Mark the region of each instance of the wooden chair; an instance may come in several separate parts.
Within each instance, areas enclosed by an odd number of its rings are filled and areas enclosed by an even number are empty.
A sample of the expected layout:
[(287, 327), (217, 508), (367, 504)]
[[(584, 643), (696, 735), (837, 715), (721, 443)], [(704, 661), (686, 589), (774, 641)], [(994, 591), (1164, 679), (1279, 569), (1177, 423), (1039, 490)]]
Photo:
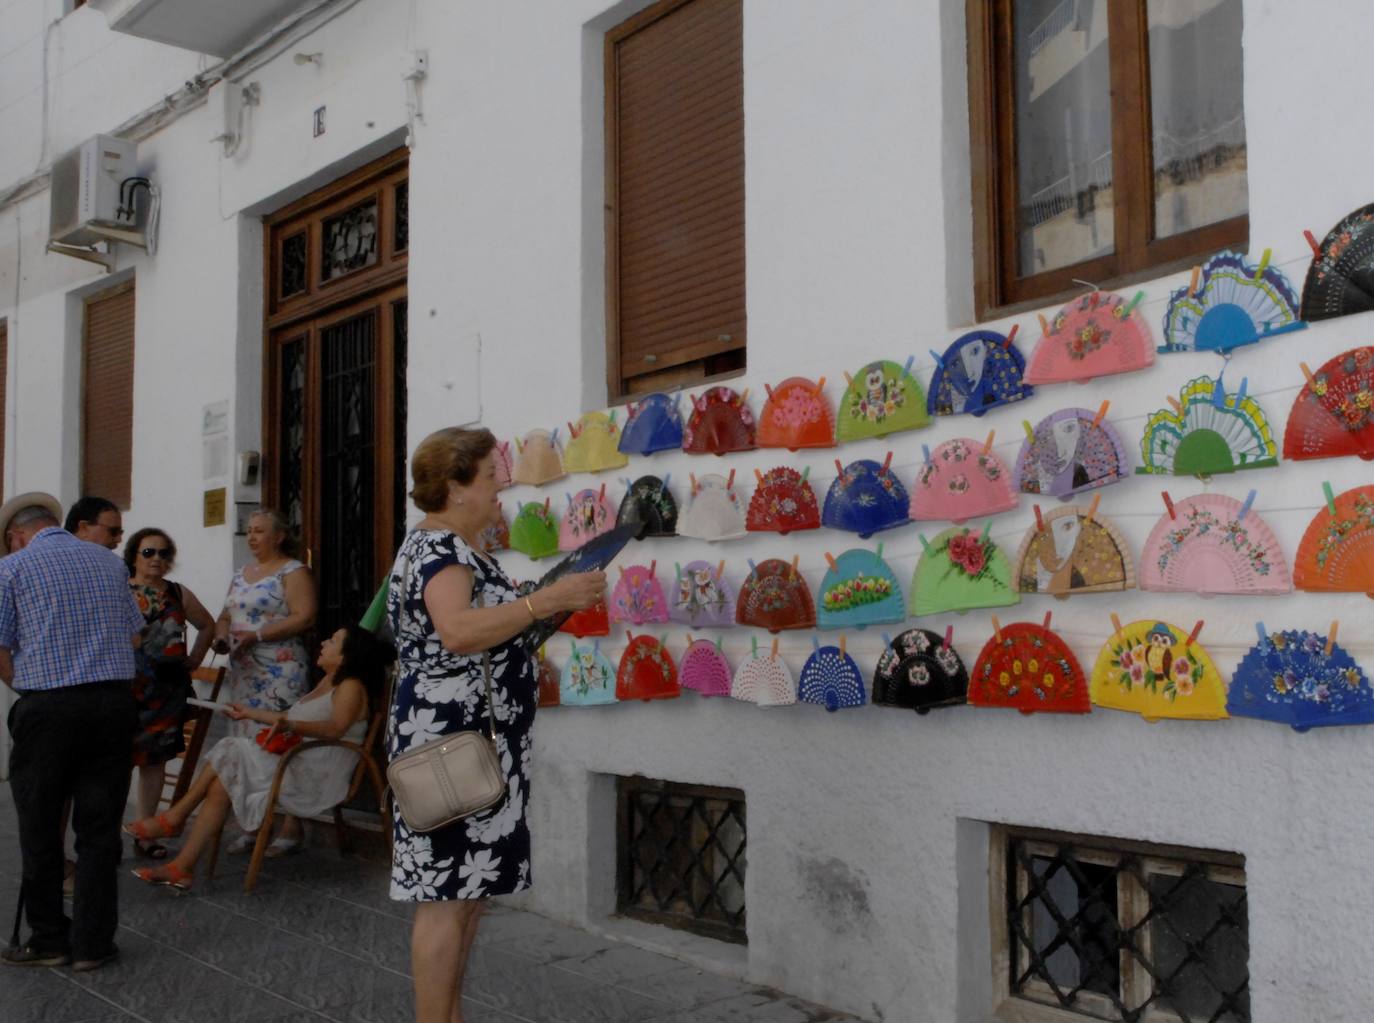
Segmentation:
[[(183, 796), (192, 781), (214, 712), (210, 709), (196, 707), (183, 726), (185, 748), (175, 759), (181, 762), (175, 775), (165, 771), (159, 808), (170, 806)], [(209, 701), (217, 701), (226, 673), (226, 667), (199, 667), (192, 672), (192, 679), (211, 685)]]

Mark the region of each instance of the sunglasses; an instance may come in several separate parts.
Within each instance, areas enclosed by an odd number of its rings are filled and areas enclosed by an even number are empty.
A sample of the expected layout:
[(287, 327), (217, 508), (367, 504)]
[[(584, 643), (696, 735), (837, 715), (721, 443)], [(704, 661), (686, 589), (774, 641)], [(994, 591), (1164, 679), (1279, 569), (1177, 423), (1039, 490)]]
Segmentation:
[(143, 558), (151, 558), (155, 556), (164, 559), (169, 559), (172, 555), (174, 551), (170, 548), (143, 547), (138, 552)]

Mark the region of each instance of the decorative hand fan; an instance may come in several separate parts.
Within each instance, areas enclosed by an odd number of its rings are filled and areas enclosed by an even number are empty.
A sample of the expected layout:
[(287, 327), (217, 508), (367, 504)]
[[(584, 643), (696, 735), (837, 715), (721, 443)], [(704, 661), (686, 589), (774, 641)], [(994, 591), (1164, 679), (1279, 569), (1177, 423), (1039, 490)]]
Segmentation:
[[(589, 541), (563, 558), (538, 581), (521, 583), (516, 591), (521, 596), (525, 596), (556, 581), (569, 573), (604, 570), (623, 549), (635, 533), (632, 527), (617, 526)], [(568, 621), (571, 616), (569, 611), (560, 611), (531, 623), (521, 634), (521, 641), (526, 650), (538, 650), (549, 637)], [(596, 618), (592, 618), (582, 634), (597, 634), (603, 631), (596, 627)], [(596, 613), (594, 607), (588, 615)]]
[(732, 673), (728, 662), (721, 649), (719, 639), (713, 642), (705, 639), (693, 640), (689, 635), (689, 645), (681, 661), (679, 669), (682, 686), (696, 691), (705, 696), (731, 696)]
[(708, 389), (703, 395), (692, 397), (693, 409), (683, 433), (682, 450), (691, 454), (721, 454), (756, 449), (754, 417), (747, 405), (748, 388), (740, 395), (729, 387), (718, 386)]
[(801, 377), (792, 377), (785, 380), (775, 389), (765, 384), (768, 399), (761, 414), (757, 437), (758, 448), (785, 448), (794, 451), (804, 448), (834, 447), (834, 416), (823, 394), (825, 378), (821, 377), (816, 383)]
[(691, 492), (688, 503), (678, 525), (678, 536), (711, 541), (721, 541), (741, 538), (746, 535), (745, 517), (733, 489), (735, 472), (732, 468), (728, 478), (709, 473), (699, 479), (691, 474)]
[(790, 532), (820, 528), (820, 513), (815, 495), (808, 481), (809, 466), (799, 473), (794, 469), (780, 466), (763, 473), (755, 470), (757, 484), (749, 504), (745, 528), (752, 532), (777, 532), (785, 535)]
[(1374, 308), (1374, 203), (1356, 210), (1344, 218), (1328, 233), (1319, 247), (1309, 232), (1304, 232), (1315, 253), (1302, 292), (1301, 314), (1302, 320), (1313, 321), (1351, 314)]
[(882, 465), (872, 460), (859, 460), (844, 466), (836, 459), (837, 476), (827, 492), (821, 522), (828, 527), (858, 533), (861, 538), (867, 538), (876, 532), (903, 525), (910, 521), (908, 517), (909, 499), (904, 487), (890, 467), (893, 453), (889, 451)]
[(1228, 717), (1226, 686), (1205, 650), (1195, 640), (1203, 624), (1200, 620), (1188, 636), (1172, 625), (1151, 619), (1134, 622), (1123, 628), (1113, 615), (1114, 632), (1098, 655), (1091, 681), (1091, 699), (1096, 706), (1135, 712), (1151, 722), (1163, 718), (1214, 720)]
[(536, 560), (557, 553), (559, 549), (559, 523), (549, 510), (549, 499), (540, 504), (536, 502), (521, 503), (510, 531), (510, 547)]
[(1305, 363), (1300, 364), (1308, 381), (1295, 400), (1286, 427), (1284, 439), (1284, 458), (1294, 460), (1356, 455), (1365, 460), (1374, 459), (1374, 347), (1361, 347), (1350, 350), (1325, 363), (1316, 374), (1312, 374)]
[(655, 476), (643, 476), (631, 483), (627, 478), (623, 480), (626, 486), (626, 493), (620, 505), (616, 520), (619, 525), (634, 524), (639, 530), (636, 540), (648, 537), (671, 537), (676, 535), (677, 515), (677, 504), (668, 488), (669, 474), (661, 479)]
[(883, 436), (905, 430), (917, 429), (930, 425), (930, 419), (926, 409), (926, 395), (911, 370), (913, 356), (908, 358), (904, 366), (891, 361), (881, 360), (864, 365), (855, 375), (845, 374), (848, 386), (841, 399), (835, 427), (835, 439), (838, 443)]
[(994, 615), (992, 619), (994, 633), (981, 650), (970, 678), (967, 703), (977, 706), (1014, 708), (1025, 714), (1038, 712), (1089, 713), (1091, 709), (1087, 680), (1072, 650), (1049, 627), (1050, 615), (1047, 611), (1043, 625), (1025, 621), (1001, 626)]
[(1306, 528), (1295, 559), (1294, 584), (1298, 590), (1334, 592), (1364, 592), (1374, 598), (1374, 484), (1357, 487), (1332, 498), (1327, 484), (1327, 507), (1317, 513)]
[(493, 450), (497, 485), (499, 489), (506, 489), (512, 485), (513, 460), (511, 454), (511, 444), (507, 441), (500, 441)]
[(759, 656), (757, 636), (751, 637), (752, 653), (750, 657), (742, 661), (734, 676), (731, 689), (731, 697), (762, 706), (779, 706), (795, 704), (797, 700), (797, 687), (787, 663), (778, 653), (778, 640), (774, 639), (771, 654), (763, 657)]
[(542, 429), (533, 429), (522, 439), (516, 438), (517, 455), (511, 477), (514, 483), (538, 486), (561, 478), (566, 475), (557, 438), (557, 428), (552, 433)]
[(1163, 330), (1164, 344), (1157, 349), (1160, 353), (1184, 351), (1228, 351), (1277, 335), (1306, 328), (1307, 324), (1298, 317), (1298, 298), (1285, 273), (1269, 264), (1270, 250), (1266, 249), (1259, 265), (1248, 264), (1241, 254), (1223, 250), (1194, 271), (1190, 284), (1172, 293), (1165, 313)]
[(923, 715), (936, 708), (960, 705), (966, 703), (969, 678), (966, 668), (951, 642), (952, 625), (943, 638), (933, 631), (917, 628), (906, 630), (891, 641), (885, 636), (886, 648), (877, 663), (873, 679), (872, 700), (873, 704), (912, 709)]
[(635, 636), (627, 632), (628, 645), (622, 656), (616, 676), (616, 696), (620, 701), (667, 699), (678, 698), (681, 694), (676, 666), (664, 643), (647, 635)]
[(798, 702), (821, 705), (831, 712), (841, 709), (861, 706), (867, 701), (862, 676), (857, 665), (845, 650), (845, 639), (841, 637), (839, 646), (822, 646), (813, 636), (813, 651), (804, 666), (798, 682)]
[(813, 628), (816, 624), (816, 614), (811, 596), (804, 579), (797, 570), (797, 557), (791, 563), (778, 559), (769, 559), (757, 564), (750, 560), (750, 574), (741, 588), (736, 604), (736, 624), (762, 628), (774, 633), (784, 630)]
[(537, 677), (537, 707), (542, 708), (557, 706), (560, 704), (560, 677), (558, 672), (541, 650), (536, 659)]
[(1022, 492), (1066, 499), (1075, 493), (1108, 485), (1128, 477), (1130, 470), (1126, 446), (1115, 429), (1104, 418), (1110, 402), (1104, 401), (1096, 413), (1084, 408), (1066, 408), (1053, 413), (1038, 423), (1033, 431), (1026, 424), (1027, 438), (1023, 443), (1017, 461), (1016, 472), (1017, 488)]
[(1246, 395), (1248, 380), (1244, 378), (1238, 392), (1227, 397), (1222, 380), (1202, 376), (1189, 382), (1181, 389), (1179, 399), (1169, 398), (1172, 410), (1159, 410), (1149, 416), (1141, 443), (1143, 464), (1134, 470), (1140, 474), (1207, 475), (1278, 465), (1277, 451), (1267, 419), (1259, 405)]
[(1012, 571), (1005, 554), (989, 537), (990, 521), (979, 535), (966, 527), (953, 527), (940, 532), (931, 542), (921, 537), (923, 552), (914, 572), (910, 598), (911, 614), (916, 617), (951, 611), (964, 611), (975, 608), (1009, 606), (1019, 602), (1020, 594), (1012, 582)]
[(943, 356), (930, 352), (937, 363), (927, 401), (928, 411), (930, 415), (950, 415), (964, 413), (980, 416), (992, 408), (1032, 396), (1033, 388), (1023, 382), (1025, 359), (1012, 343), (1016, 332), (1014, 327), (1007, 337), (993, 331), (977, 330), (963, 335), (950, 345)]
[(1020, 592), (1051, 595), (1062, 599), (1077, 594), (1125, 590), (1135, 587), (1135, 571), (1129, 547), (1115, 525), (1098, 514), (1096, 498), (1091, 506), (1069, 506), (1055, 509), (1043, 516), (1036, 505), (1036, 523), (1024, 536), (1015, 558), (1017, 583)]
[(613, 590), (610, 606), (611, 620), (615, 622), (628, 622), (638, 625), (648, 623), (660, 623), (669, 621), (668, 604), (662, 588), (656, 576), (656, 560), (648, 567), (637, 565), (620, 568), (620, 577)]
[(496, 551), (510, 549), (510, 528), (503, 511), (498, 503), (498, 520), (482, 530), (478, 537), (479, 544), (484, 552), (491, 553)]
[(992, 451), (993, 432), (983, 444), (968, 438), (953, 439), (937, 446), (933, 453), (923, 445), (924, 463), (912, 491), (909, 512), (911, 520), (948, 520), (958, 523), (997, 514), (1015, 508), (1019, 500), (1010, 485), (1010, 476), (1006, 467)]
[(571, 655), (562, 670), (560, 692), (560, 703), (565, 706), (590, 706), (617, 703), (616, 688), (616, 669), (600, 649), (598, 640), (591, 645), (582, 647), (573, 642)]
[(703, 560), (675, 566), (676, 579), (669, 617), (674, 621), (683, 622), (694, 628), (707, 627), (729, 627), (735, 624), (735, 602), (729, 585), (724, 579), (724, 559), (714, 566)]
[(591, 636), (596, 637), (609, 635), (609, 611), (603, 599), (589, 609), (573, 612), (557, 630), (580, 638)]
[(1163, 494), (1167, 511), (1154, 525), (1142, 549), (1139, 585), (1142, 590), (1165, 592), (1195, 592), (1201, 594), (1279, 594), (1292, 592), (1292, 582), (1287, 562), (1270, 527), (1249, 507), (1256, 492), (1251, 491), (1245, 502), (1217, 493), (1201, 494), (1175, 502)]
[(604, 482), (599, 490), (585, 489), (575, 495), (567, 494), (567, 508), (560, 526), (559, 549), (563, 551), (575, 550), (596, 536), (600, 535), (617, 525), (606, 497)]
[(1029, 384), (1036, 385), (1075, 381), (1084, 383), (1093, 378), (1145, 369), (1154, 363), (1155, 353), (1148, 325), (1136, 307), (1145, 294), (1138, 291), (1128, 304), (1122, 296), (1100, 291), (1094, 291), (1063, 307), (1053, 320), (1048, 322), (1041, 316), (1042, 335), (1029, 358), (1024, 380)]
[(1230, 714), (1287, 724), (1300, 733), (1315, 727), (1374, 723), (1374, 697), (1367, 677), (1350, 655), (1334, 642), (1335, 624), (1328, 638), (1305, 630), (1285, 630), (1270, 634), (1258, 623), (1259, 642), (1248, 651), (1232, 675), (1226, 703)]
[(627, 420), (619, 441), (619, 450), (625, 454), (649, 455), (660, 451), (681, 448), (683, 430), (679, 407), (679, 396), (654, 393), (647, 396), (637, 403), (630, 403), (627, 407)]
[(825, 554), (829, 567), (819, 590), (819, 628), (863, 628), (868, 624), (899, 623), (906, 619), (905, 605), (898, 580), (882, 557), (882, 543), (876, 552), (864, 549), (852, 549), (841, 554), (837, 559)]
[(598, 411), (583, 414), (575, 425), (568, 423), (570, 438), (564, 454), (564, 467), (567, 472), (579, 472), (594, 473), (609, 469), (617, 469), (628, 465), (628, 457), (619, 450), (619, 430), (615, 422), (616, 412), (606, 413)]

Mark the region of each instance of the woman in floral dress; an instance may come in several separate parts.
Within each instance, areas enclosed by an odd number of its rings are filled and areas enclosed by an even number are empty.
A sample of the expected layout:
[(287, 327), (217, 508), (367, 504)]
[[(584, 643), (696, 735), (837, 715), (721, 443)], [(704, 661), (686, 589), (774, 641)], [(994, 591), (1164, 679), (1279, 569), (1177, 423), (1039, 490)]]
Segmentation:
[[(600, 572), (570, 574), (523, 597), (495, 561), (481, 552), (480, 533), (500, 517), (494, 438), (488, 430), (449, 428), (426, 437), (412, 456), (413, 500), (427, 515), (402, 543), (391, 576), (387, 611), (400, 659), (388, 730), (388, 756), (459, 731), (485, 730), (489, 710), (496, 730), (496, 747), (507, 779), (507, 797), (493, 808), (427, 833), (413, 832), (395, 812), (391, 898), (419, 903), (411, 933), (418, 1023), (447, 1023), (461, 1019), (461, 983), (485, 897), (521, 891), (530, 885), (530, 837), (526, 821), (531, 730), (537, 699), (536, 664), (518, 637), (535, 619), (591, 607), (604, 597), (605, 575)], [(493, 704), (488, 707), (482, 664), (489, 655)]]

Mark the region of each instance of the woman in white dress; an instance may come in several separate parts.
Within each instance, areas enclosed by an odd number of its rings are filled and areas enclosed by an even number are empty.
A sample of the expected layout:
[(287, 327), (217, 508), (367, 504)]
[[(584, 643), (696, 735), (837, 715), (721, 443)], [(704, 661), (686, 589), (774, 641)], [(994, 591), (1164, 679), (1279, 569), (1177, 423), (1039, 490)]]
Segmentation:
[[(267, 750), (252, 736), (233, 736), (220, 740), (207, 755), (207, 762), (184, 796), (164, 812), (125, 826), (124, 831), (142, 841), (179, 836), (191, 814), (199, 808), (191, 832), (174, 859), (160, 866), (134, 870), (134, 875), (147, 883), (190, 890), (197, 862), (232, 811), (244, 828), (254, 832), (263, 821), (265, 806), (281, 755)], [(285, 711), (270, 711), (233, 704), (224, 712), (234, 719), (261, 723), (265, 742), (278, 736), (362, 741), (370, 709), (379, 700), (386, 668), (395, 655), (388, 646), (358, 625), (341, 628), (323, 644), (317, 663), (326, 673), (317, 686)], [(343, 747), (326, 747), (297, 755), (290, 763), (278, 794), (277, 811), (308, 818), (336, 805), (346, 794), (358, 757)]]

